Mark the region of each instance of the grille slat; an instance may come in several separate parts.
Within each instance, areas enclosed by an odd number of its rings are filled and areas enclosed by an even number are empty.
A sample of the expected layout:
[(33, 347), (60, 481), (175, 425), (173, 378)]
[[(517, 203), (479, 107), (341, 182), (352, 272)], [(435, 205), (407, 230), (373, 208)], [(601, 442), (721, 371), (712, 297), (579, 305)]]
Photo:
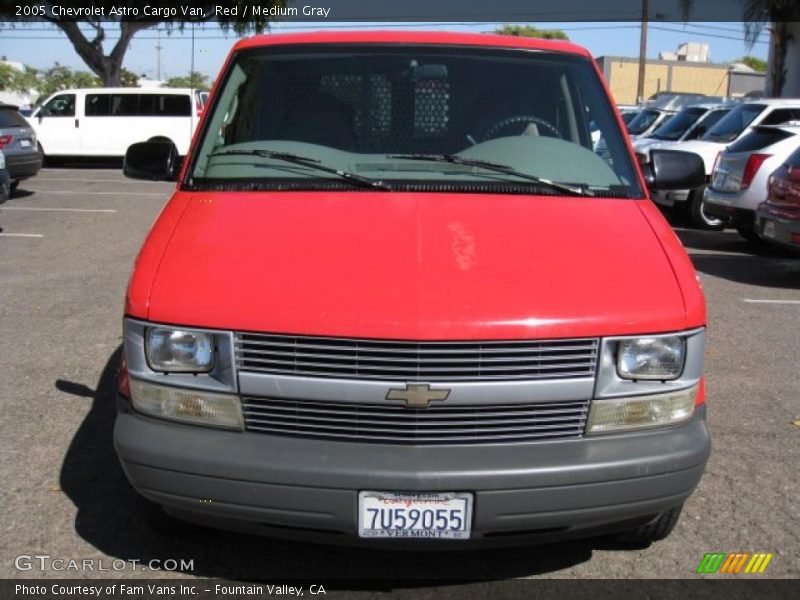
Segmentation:
[(368, 441), (399, 444), (500, 443), (506, 442), (577, 438), (583, 435), (589, 405), (589, 401), (540, 403), (524, 405), (474, 405), (444, 406), (432, 405), (425, 409), (415, 410), (393, 405), (344, 403), (245, 397), (243, 403), (247, 431), (298, 437), (344, 441)]
[(236, 333), (235, 355), (238, 369), (244, 371), (331, 378), (419, 381), (470, 381), (491, 380), (557, 379), (594, 376), (597, 359), (598, 339), (483, 341), (436, 341), (428, 342), (335, 338), (248, 333)]

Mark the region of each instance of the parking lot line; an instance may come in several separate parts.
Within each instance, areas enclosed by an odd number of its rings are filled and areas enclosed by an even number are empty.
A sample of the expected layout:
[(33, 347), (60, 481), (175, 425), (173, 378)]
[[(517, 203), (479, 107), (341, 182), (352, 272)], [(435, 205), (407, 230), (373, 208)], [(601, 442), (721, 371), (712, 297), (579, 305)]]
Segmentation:
[(0, 210), (10, 210), (33, 211), (50, 211), (73, 212), (103, 213), (117, 213), (116, 209), (86, 209), (72, 208), (50, 207), (2, 207)]
[(743, 298), (742, 300), (747, 303), (777, 304), (800, 305), (800, 300), (788, 300), (766, 299), (757, 299)]
[(131, 192), (118, 191), (112, 192), (80, 191), (55, 190), (39, 190), (35, 193), (42, 194), (80, 195), (83, 196), (95, 195), (110, 196), (130, 195), (135, 196), (151, 196), (166, 197), (169, 192), (161, 193), (153, 193)]
[(16, 233), (0, 233), (0, 237), (15, 237), (36, 238), (40, 238), (44, 237), (43, 234), (36, 234)]

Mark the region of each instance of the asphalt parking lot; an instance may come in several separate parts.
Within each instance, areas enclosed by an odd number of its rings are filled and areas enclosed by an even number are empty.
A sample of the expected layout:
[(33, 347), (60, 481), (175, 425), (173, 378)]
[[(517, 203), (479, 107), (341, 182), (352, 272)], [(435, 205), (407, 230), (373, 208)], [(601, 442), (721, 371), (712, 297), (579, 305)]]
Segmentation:
[(125, 284), (136, 253), (150, 225), (172, 190), (172, 184), (126, 180), (116, 168), (48, 169), (22, 185), (16, 196), (0, 207), (0, 418), (2, 530), (0, 577), (98, 577), (97, 572), (21, 571), (14, 566), (18, 554), (42, 554), (66, 559), (193, 560), (193, 568), (170, 572), (130, 568), (103, 573), (103, 577), (221, 577), (241, 579), (290, 578), (316, 579), (347, 578), (437, 579), (444, 582), (465, 578), (489, 581), (532, 576), (575, 578), (598, 577), (692, 578), (705, 552), (774, 552), (765, 577), (800, 577), (800, 294), (800, 259), (786, 252), (752, 246), (732, 232), (704, 232), (677, 228), (704, 282), (709, 310), (707, 373), (709, 420), (713, 441), (712, 457), (699, 489), (687, 504), (676, 530), (669, 539), (645, 548), (628, 548), (597, 540), (484, 552), (402, 553), (330, 548), (172, 525), (137, 496), (125, 480), (112, 448), (114, 374), (119, 353)]

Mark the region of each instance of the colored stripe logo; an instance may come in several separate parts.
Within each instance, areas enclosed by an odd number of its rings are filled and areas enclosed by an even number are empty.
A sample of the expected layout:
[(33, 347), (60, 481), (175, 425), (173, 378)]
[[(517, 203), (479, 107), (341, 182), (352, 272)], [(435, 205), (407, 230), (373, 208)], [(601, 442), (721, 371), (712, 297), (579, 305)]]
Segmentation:
[(757, 553), (737, 552), (735, 553), (706, 553), (696, 571), (699, 574), (711, 574), (715, 573), (732, 574), (746, 573), (751, 574), (759, 574), (764, 572), (767, 566), (773, 557), (773, 553)]

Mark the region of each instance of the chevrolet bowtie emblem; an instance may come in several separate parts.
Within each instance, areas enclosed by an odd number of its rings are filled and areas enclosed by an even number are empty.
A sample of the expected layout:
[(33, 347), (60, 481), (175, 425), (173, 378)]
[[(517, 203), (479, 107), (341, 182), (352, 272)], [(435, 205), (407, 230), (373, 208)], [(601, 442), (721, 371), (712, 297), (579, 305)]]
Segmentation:
[(424, 408), (428, 407), (431, 401), (444, 401), (449, 395), (450, 389), (432, 390), (428, 384), (406, 384), (405, 389), (390, 389), (386, 397), (387, 400), (401, 400), (405, 402), (407, 407), (418, 408)]

